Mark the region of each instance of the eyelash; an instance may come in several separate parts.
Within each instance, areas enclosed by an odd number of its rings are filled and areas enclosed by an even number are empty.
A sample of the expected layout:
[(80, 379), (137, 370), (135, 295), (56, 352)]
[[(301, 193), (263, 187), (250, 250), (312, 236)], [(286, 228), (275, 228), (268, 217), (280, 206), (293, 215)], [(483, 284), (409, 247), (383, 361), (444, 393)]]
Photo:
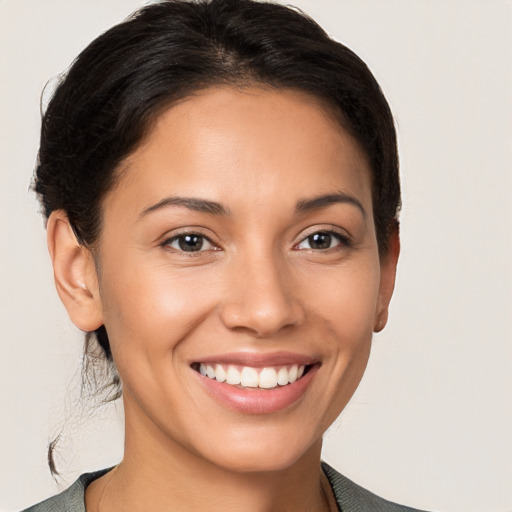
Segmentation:
[(351, 247), (351, 243), (350, 238), (346, 236), (333, 229), (320, 229), (312, 232), (305, 237), (297, 244), (294, 247), (295, 250), (300, 250), (300, 246), (316, 235), (327, 235), (337, 240), (339, 242), (333, 247), (328, 247), (323, 249), (319, 249), (307, 248), (302, 250), (308, 250), (316, 252), (330, 252), (338, 250), (342, 248), (347, 248)]
[[(211, 239), (203, 234), (195, 232), (183, 232), (167, 239), (161, 245), (162, 247), (171, 249), (175, 252), (192, 257), (197, 256), (208, 250), (219, 250), (219, 247), (214, 244)], [(297, 244), (292, 248), (295, 250), (301, 250), (300, 246), (308, 241), (311, 245), (311, 238), (317, 235), (326, 235), (337, 240), (338, 243), (333, 247), (315, 249), (311, 247), (301, 249), (317, 252), (330, 252), (338, 250), (342, 248), (347, 248), (351, 247), (351, 242), (349, 238), (332, 229), (321, 229), (312, 232), (306, 236)], [(200, 239), (200, 245), (198, 250), (194, 250), (188, 251), (183, 249), (180, 242), (184, 242), (187, 237), (195, 237)], [(205, 242), (211, 247), (203, 248)], [(178, 247), (172, 247), (173, 243), (178, 243)], [(330, 242), (333, 243), (331, 238)]]
[[(203, 234), (195, 232), (183, 232), (165, 240), (161, 245), (165, 248), (171, 248), (174, 252), (183, 254), (192, 257), (196, 256), (205, 251), (205, 250), (201, 250), (205, 242), (212, 247), (207, 249), (208, 250), (218, 250), (218, 248), (208, 237)], [(183, 241), (188, 237), (196, 237), (201, 240), (201, 244), (198, 250), (187, 251), (180, 247), (172, 247), (172, 244), (177, 242), (178, 244)]]

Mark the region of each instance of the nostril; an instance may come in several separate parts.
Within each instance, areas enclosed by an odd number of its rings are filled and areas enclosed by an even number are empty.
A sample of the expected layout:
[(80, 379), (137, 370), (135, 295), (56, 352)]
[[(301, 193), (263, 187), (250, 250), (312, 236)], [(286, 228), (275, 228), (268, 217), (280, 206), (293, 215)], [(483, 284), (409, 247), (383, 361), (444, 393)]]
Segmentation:
[(225, 305), (221, 313), (221, 317), (225, 326), (232, 330), (249, 332), (258, 337), (266, 337), (274, 334), (284, 329), (288, 329), (300, 325), (303, 321), (304, 316), (302, 310), (288, 303), (274, 304), (270, 301), (259, 303), (251, 303), (247, 300), (231, 304)]

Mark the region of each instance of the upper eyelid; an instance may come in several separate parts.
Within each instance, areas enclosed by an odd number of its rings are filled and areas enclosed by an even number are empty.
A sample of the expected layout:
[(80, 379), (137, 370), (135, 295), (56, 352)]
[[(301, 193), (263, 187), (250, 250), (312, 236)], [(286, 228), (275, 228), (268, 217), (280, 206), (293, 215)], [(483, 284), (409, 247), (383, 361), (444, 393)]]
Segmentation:
[(340, 237), (344, 239), (351, 240), (352, 236), (347, 230), (333, 225), (327, 225), (321, 226), (316, 225), (306, 229), (302, 231), (298, 238), (298, 241), (294, 244), (299, 243), (314, 234), (323, 232), (327, 233), (331, 233)]
[(302, 238), (298, 243), (302, 243), (308, 239), (312, 236), (318, 234), (326, 234), (331, 235), (343, 242), (344, 241), (349, 241), (349, 237), (342, 234), (336, 231), (332, 230), (321, 230), (317, 231), (314, 231), (311, 233)]
[[(195, 231), (189, 230), (185, 230), (185, 231), (168, 236), (164, 236), (161, 241), (159, 245), (162, 247), (169, 247), (171, 243), (175, 242), (179, 238), (184, 236), (191, 235), (202, 237), (204, 239), (216, 250), (220, 249), (219, 244), (215, 243), (211, 238), (203, 233)], [(212, 249), (205, 249), (197, 251), (191, 251), (190, 254), (204, 252)], [(187, 252), (185, 251), (181, 251), (176, 249), (177, 252)]]
[[(315, 227), (309, 231), (305, 234), (301, 234), (301, 238), (293, 244), (292, 250), (296, 251), (300, 251), (299, 246), (307, 241), (309, 237), (318, 233), (327, 233), (333, 236), (338, 239), (339, 246), (347, 248), (353, 247), (354, 244), (352, 236), (344, 230), (340, 228), (336, 229), (333, 225), (325, 228), (321, 228)], [(322, 253), (326, 253), (335, 250), (338, 246), (333, 248), (327, 249), (311, 249), (312, 251)], [(304, 250), (309, 250), (307, 249), (301, 249)]]
[(209, 241), (214, 245), (213, 237), (209, 235), (204, 232), (204, 228), (200, 227), (190, 226), (192, 227), (179, 228), (175, 230), (171, 230), (159, 238), (164, 242), (175, 239), (181, 236), (192, 235), (201, 236)]

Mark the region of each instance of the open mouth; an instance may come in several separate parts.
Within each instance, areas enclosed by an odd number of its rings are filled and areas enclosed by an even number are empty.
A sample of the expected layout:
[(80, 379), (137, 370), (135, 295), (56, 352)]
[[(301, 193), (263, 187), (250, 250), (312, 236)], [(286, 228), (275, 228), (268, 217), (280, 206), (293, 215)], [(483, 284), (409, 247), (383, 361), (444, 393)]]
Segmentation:
[(192, 364), (191, 367), (205, 377), (240, 388), (266, 389), (270, 390), (289, 385), (299, 380), (307, 374), (314, 365), (301, 365), (297, 364), (273, 366), (269, 366), (258, 368), (246, 366), (215, 364), (209, 364), (197, 362)]

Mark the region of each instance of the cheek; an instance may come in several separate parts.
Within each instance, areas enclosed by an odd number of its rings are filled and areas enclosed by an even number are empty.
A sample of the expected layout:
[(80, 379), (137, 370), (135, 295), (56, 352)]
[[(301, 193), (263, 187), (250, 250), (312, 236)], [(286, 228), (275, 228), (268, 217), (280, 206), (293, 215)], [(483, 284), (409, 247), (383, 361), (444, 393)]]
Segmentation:
[(321, 269), (308, 281), (315, 284), (304, 285), (304, 292), (309, 297), (308, 306), (315, 314), (323, 317), (326, 323), (336, 334), (336, 338), (346, 346), (360, 343), (361, 339), (371, 338), (376, 307), (378, 302), (380, 271), (378, 261), (371, 260), (362, 264), (341, 266), (327, 271)]
[[(163, 265), (124, 264), (118, 259), (117, 264), (110, 267), (110, 271), (105, 270), (105, 278), (102, 283), (102, 293), (104, 322), (110, 337), (113, 351), (121, 356), (121, 352), (125, 352), (129, 349), (138, 352), (156, 351), (158, 356), (173, 348), (207, 316), (214, 305), (216, 295), (216, 286), (204, 286), (205, 280), (200, 272), (177, 276)], [(127, 267), (136, 268), (136, 272), (124, 271)]]
[(169, 390), (175, 389), (188, 370), (182, 363), (188, 347), (187, 339), (204, 321), (211, 311), (215, 293), (215, 289), (200, 291), (202, 281), (192, 277), (179, 279), (164, 268), (139, 266), (137, 272), (122, 278), (123, 272), (119, 263), (118, 268), (109, 273), (103, 284), (104, 310), (104, 321), (110, 340), (113, 357), (123, 384), (124, 394), (148, 414), (166, 408), (170, 411), (178, 406), (177, 399)]

